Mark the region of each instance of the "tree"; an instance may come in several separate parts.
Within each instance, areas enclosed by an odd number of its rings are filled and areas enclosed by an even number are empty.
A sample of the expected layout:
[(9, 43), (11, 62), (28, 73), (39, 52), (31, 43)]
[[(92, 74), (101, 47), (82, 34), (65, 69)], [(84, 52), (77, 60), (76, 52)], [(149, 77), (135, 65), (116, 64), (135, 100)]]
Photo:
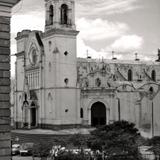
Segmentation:
[(40, 159), (43, 160), (47, 159), (47, 158), (49, 155), (52, 148), (52, 143), (46, 143), (42, 141), (41, 141), (38, 143), (34, 144), (33, 149), (33, 160), (35, 156), (42, 158)]
[(87, 145), (87, 141), (88, 137), (87, 135), (79, 134), (73, 134), (75, 135), (71, 135), (70, 139), (69, 137), (69, 142), (73, 144), (73, 145), (79, 149), (81, 149)]
[(137, 160), (140, 158), (140, 154), (138, 150), (138, 146), (136, 142), (136, 140), (140, 135), (140, 134), (137, 128), (135, 128), (135, 124), (127, 122), (128, 121), (117, 121), (113, 123), (99, 128), (94, 131), (91, 132), (92, 137), (90, 138), (89, 143), (88, 142), (90, 148), (94, 150), (97, 149), (98, 149), (101, 151), (105, 151), (105, 152), (110, 159), (117, 159), (117, 157), (118, 156), (120, 156), (120, 158), (118, 157), (118, 159), (125, 159), (133, 160)]

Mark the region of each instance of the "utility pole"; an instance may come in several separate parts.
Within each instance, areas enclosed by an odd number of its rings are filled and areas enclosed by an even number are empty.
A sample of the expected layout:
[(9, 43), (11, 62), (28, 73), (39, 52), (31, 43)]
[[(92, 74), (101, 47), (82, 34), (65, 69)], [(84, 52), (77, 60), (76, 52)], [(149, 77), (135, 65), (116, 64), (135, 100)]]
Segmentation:
[(152, 137), (154, 137), (154, 104), (152, 100), (152, 117), (151, 115), (152, 119)]

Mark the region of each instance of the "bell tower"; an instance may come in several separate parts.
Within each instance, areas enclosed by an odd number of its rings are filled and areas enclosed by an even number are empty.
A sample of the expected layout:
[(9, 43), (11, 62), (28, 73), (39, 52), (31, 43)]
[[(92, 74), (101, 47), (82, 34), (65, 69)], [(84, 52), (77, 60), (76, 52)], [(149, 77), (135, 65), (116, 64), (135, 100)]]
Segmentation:
[[(50, 94), (53, 100), (52, 108), (54, 111), (50, 118), (55, 120), (52, 122), (47, 122), (57, 125), (62, 125), (79, 124), (80, 122), (79, 112), (80, 108), (80, 91), (77, 87), (77, 43), (77, 34), (80, 33), (76, 30), (75, 21), (75, 4), (74, 0), (45, 0), (46, 16), (45, 27), (45, 31), (43, 35), (44, 53), (44, 78), (45, 98)], [(44, 99), (45, 103), (45, 107), (48, 107), (50, 105), (48, 100)], [(44, 110), (49, 110), (49, 108), (44, 108)], [(50, 117), (47, 114), (46, 119)]]
[(45, 0), (46, 15), (45, 28), (46, 31), (55, 28), (71, 29), (74, 30), (75, 28), (75, 4), (74, 0)]

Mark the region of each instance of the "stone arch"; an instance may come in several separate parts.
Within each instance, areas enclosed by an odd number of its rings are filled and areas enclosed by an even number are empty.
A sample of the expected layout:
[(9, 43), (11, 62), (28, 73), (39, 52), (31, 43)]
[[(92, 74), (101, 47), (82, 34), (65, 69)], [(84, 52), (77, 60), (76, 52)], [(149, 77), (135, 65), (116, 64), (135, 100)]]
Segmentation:
[(61, 7), (61, 24), (68, 24), (68, 5), (64, 4), (62, 4)]
[(98, 101), (98, 102), (93, 103), (91, 107), (91, 126), (95, 126), (93, 127), (98, 126), (105, 125), (106, 123), (106, 108), (104, 103)]

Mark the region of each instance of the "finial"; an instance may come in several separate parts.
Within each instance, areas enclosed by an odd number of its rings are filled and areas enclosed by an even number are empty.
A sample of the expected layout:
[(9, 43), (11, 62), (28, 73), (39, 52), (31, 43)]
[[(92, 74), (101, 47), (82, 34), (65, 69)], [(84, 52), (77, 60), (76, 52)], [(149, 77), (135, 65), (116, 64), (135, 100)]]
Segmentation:
[(116, 56), (115, 58), (114, 55), (115, 51), (112, 51), (112, 60), (117, 60)]
[(88, 60), (89, 59), (91, 59), (91, 56), (89, 56), (89, 50), (87, 48), (86, 52)]
[(160, 62), (160, 48), (158, 48), (158, 60), (157, 58), (156, 62)]
[(138, 57), (138, 53), (136, 51), (135, 56), (135, 61), (139, 61), (140, 59)]

